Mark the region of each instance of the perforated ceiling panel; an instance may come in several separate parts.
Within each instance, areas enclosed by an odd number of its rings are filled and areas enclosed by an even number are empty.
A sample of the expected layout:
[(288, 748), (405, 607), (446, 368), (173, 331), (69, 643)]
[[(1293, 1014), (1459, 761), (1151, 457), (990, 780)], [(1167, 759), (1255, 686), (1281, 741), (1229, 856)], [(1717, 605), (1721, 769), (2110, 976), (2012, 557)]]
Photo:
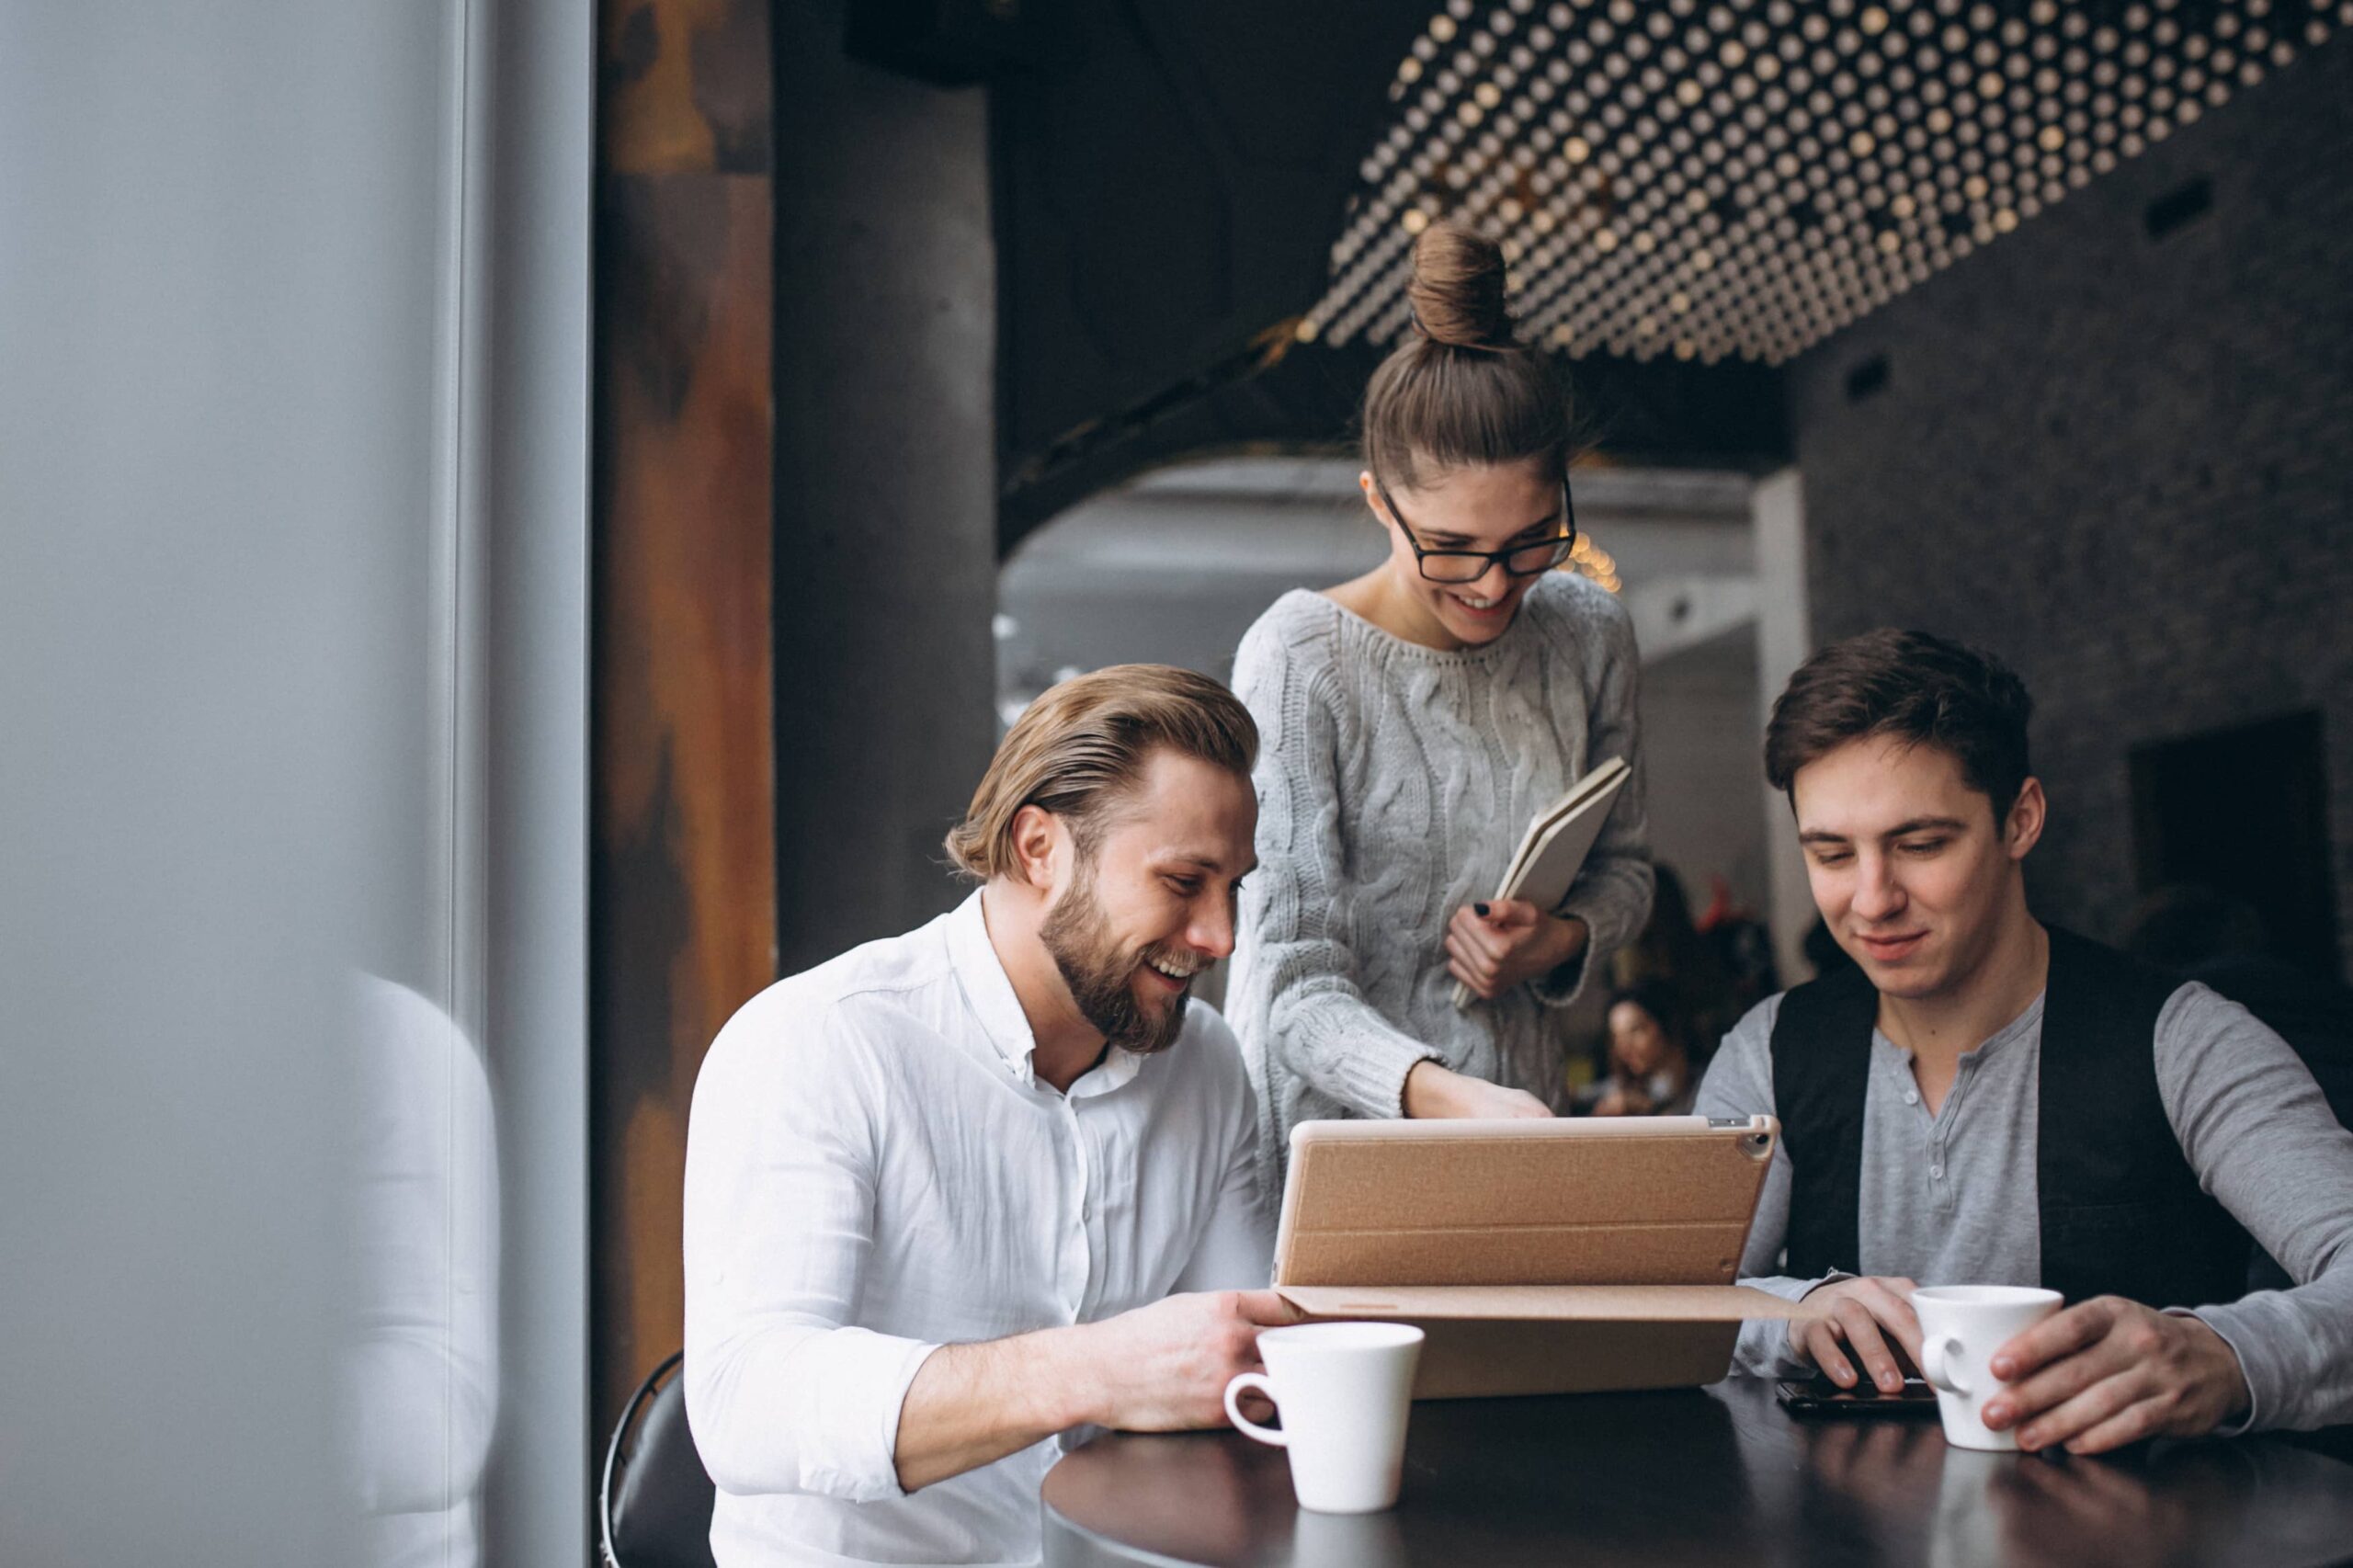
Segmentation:
[(1504, 244), (1523, 335), (1570, 353), (1779, 362), (1988, 243), (2353, 24), (2353, 0), (2135, 0), (2131, 4), (1932, 0), (1643, 0), (1516, 1), (1488, 6), (1449, 0), (1399, 62), (1390, 90), (1396, 115), (1361, 165), (1362, 183), (1332, 255), (1330, 289), (1298, 329), (1302, 338), (1387, 343), (1405, 329), (1412, 237), (1440, 215), (1460, 215)]

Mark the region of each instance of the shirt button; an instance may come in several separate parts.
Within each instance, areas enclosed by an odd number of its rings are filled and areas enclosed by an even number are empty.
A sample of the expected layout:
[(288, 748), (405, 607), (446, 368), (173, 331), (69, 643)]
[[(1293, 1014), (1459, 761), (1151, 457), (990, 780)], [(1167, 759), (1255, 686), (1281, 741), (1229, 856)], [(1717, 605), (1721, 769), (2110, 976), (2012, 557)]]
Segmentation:
[(1944, 1167), (1940, 1165), (1935, 1165), (1931, 1166), (1930, 1173), (1932, 1178), (1940, 1180), (1944, 1173)]
[(1904, 1093), (1904, 1102), (1907, 1106), (1917, 1105), (1919, 1101), (1919, 1096), (1915, 1090), (1907, 1089)]

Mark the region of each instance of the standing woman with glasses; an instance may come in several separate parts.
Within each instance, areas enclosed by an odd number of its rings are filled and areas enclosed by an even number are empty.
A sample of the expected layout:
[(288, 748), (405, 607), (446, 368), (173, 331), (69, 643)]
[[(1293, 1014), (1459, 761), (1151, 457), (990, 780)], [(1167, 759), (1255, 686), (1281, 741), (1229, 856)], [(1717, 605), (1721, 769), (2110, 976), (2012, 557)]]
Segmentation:
[[(1411, 294), (1417, 327), (1371, 377), (1363, 411), (1365, 496), (1391, 547), (1379, 568), (1323, 592), (1288, 592), (1245, 635), (1233, 683), (1261, 728), (1259, 870), (1246, 882), (1228, 1006), (1258, 1090), (1262, 1161), (1277, 1193), (1290, 1126), (1315, 1118), (1544, 1116), (1565, 1096), (1561, 1013), (1599, 962), (1643, 926), (1652, 893), (1635, 721), (1637, 655), (1629, 615), (1610, 592), (1562, 570), (1576, 537), (1566, 474), (1572, 441), (1565, 390), (1549, 363), (1514, 339), (1499, 250), (1472, 232), (1438, 224), (1418, 239)], [(1616, 756), (1634, 768), (1575, 884), (1557, 910), (1490, 899), (1528, 823), (1587, 770)], [(1475, 995), (1466, 1009), (1451, 1003), (1458, 980)]]

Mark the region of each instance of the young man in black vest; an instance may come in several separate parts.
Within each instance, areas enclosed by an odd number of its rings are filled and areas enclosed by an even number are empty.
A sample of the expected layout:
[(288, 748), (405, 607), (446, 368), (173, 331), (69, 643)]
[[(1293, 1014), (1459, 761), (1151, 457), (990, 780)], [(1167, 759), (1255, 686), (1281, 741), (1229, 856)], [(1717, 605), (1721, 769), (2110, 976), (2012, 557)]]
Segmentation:
[[(1816, 904), (1855, 967), (1768, 1000), (1735, 1027), (1709, 1072), (1696, 1109), (1710, 1116), (1779, 1115), (1784, 1131), (1743, 1262), (1744, 1283), (1828, 1305), (1824, 1317), (1793, 1328), (1760, 1322), (1744, 1330), (1740, 1360), (1747, 1370), (1790, 1373), (1809, 1362), (1847, 1386), (1862, 1371), (1892, 1390), (1920, 1346), (1908, 1293), (1919, 1283), (2043, 1285), (2063, 1292), (2070, 1305), (1998, 1350), (1993, 1370), (2010, 1386), (1986, 1407), (1988, 1426), (2017, 1428), (2022, 1447), (2093, 1453), (2143, 1437), (2353, 1422), (2353, 1145), (2295, 1052), (2239, 1006), (2036, 920), (2027, 906), (2022, 865), (2044, 829), (2048, 803), (2028, 764), (2029, 695), (2017, 676), (1990, 656), (1922, 633), (1878, 631), (1824, 648), (1800, 669), (1776, 704), (1765, 744), (1768, 778), (1790, 800)], [(2245, 1294), (2251, 1232), (2299, 1283), (2287, 1290)]]

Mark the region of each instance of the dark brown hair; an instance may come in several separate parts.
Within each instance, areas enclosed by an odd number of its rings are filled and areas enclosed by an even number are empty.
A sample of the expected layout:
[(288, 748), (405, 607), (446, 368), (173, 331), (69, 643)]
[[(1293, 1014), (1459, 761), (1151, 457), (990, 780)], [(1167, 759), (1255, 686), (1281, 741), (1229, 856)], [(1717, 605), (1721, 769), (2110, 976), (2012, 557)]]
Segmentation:
[(1831, 643), (1801, 665), (1774, 704), (1765, 738), (1765, 768), (1771, 787), (1790, 795), (1798, 770), (1850, 741), (1888, 735), (1943, 751), (1957, 759), (1968, 786), (1987, 795), (1998, 822), (2006, 816), (2030, 770), (2027, 731), (2032, 702), (2021, 678), (1991, 653), (1920, 631), (1880, 629)]
[(1705, 1053), (1699, 1049), (1699, 1033), (1693, 1019), (1693, 1009), (1674, 983), (1665, 977), (1652, 976), (1618, 988), (1610, 995), (1604, 1016), (1620, 1003), (1631, 1003), (1650, 1015), (1665, 1037), (1695, 1068), (1705, 1064)]
[(1163, 746), (1247, 778), (1256, 762), (1258, 736), (1249, 712), (1225, 687), (1206, 676), (1167, 665), (1122, 664), (1063, 681), (1031, 702), (1005, 736), (961, 822), (947, 835), (946, 848), (959, 869), (979, 880), (1020, 875), (1012, 843), (1014, 822), (1022, 807), (1033, 804), (1068, 822), (1084, 852), (1092, 853), (1108, 809), (1135, 787), (1150, 753)]
[(1362, 418), (1367, 467), (1385, 483), (1414, 486), (1423, 462), (1439, 469), (1502, 464), (1534, 458), (1564, 476), (1574, 443), (1565, 388), (1549, 362), (1517, 341), (1506, 306), (1506, 273), (1499, 246), (1467, 227), (1449, 222), (1432, 225), (1415, 242), (1410, 293), (1415, 329), (1376, 369), (1368, 387)]

